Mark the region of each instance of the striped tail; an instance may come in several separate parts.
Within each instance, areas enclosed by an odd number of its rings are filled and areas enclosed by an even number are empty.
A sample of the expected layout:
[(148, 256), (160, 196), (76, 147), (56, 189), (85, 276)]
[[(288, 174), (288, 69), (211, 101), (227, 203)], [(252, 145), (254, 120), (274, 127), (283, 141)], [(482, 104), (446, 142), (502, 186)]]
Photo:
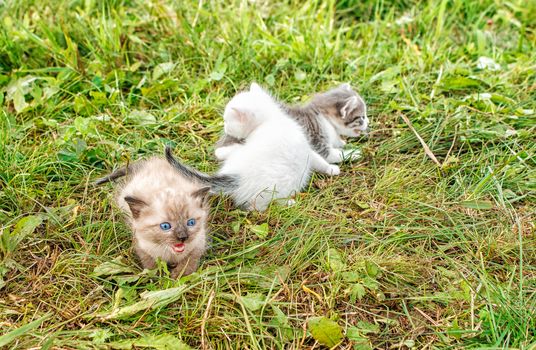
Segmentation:
[(167, 146), (165, 148), (165, 155), (168, 162), (180, 173), (185, 177), (202, 183), (210, 186), (213, 193), (217, 193), (221, 192), (228, 193), (236, 189), (239, 184), (239, 180), (238, 176), (232, 175), (209, 175), (187, 166), (178, 161), (173, 155), (172, 152), (171, 147)]
[(131, 170), (129, 166), (125, 166), (127, 167), (123, 167), (104, 177), (97, 179), (95, 182), (96, 185), (100, 185), (105, 183), (114, 181), (119, 178), (125, 176)]

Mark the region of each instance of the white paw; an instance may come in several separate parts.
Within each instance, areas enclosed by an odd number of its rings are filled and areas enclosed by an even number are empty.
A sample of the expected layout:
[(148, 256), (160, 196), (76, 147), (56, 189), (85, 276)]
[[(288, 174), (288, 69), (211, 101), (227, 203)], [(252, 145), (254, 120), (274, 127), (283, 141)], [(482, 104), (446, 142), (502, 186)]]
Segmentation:
[(223, 160), (227, 157), (229, 153), (226, 147), (220, 147), (215, 150), (215, 155), (218, 160)]
[(329, 162), (327, 163), (339, 163), (343, 161), (343, 156), (344, 158), (343, 151), (339, 149), (331, 149), (327, 158), (325, 159)]
[(337, 139), (339, 140), (333, 140), (335, 141), (331, 142), (331, 147), (337, 149), (341, 149), (345, 146), (347, 142), (341, 139)]
[(340, 174), (340, 170), (339, 166), (335, 165), (330, 165), (327, 171), (327, 175), (328, 174), (331, 176), (335, 176)]

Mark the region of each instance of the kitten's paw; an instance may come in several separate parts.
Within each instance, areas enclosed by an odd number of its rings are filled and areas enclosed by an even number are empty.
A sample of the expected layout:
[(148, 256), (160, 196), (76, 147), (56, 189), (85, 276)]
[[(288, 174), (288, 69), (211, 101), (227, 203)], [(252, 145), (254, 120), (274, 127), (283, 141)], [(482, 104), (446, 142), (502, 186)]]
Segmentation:
[(339, 139), (335, 141), (333, 145), (334, 148), (343, 148), (347, 143), (346, 141), (342, 139)]
[(220, 147), (215, 150), (215, 155), (218, 160), (225, 160), (228, 156), (230, 152), (229, 151), (227, 148), (228, 147)]
[(340, 170), (339, 166), (335, 165), (330, 165), (328, 168), (326, 173), (331, 176), (336, 176), (340, 174)]
[(325, 159), (329, 162), (327, 163), (339, 163), (343, 161), (343, 151), (339, 149), (330, 149), (328, 157)]

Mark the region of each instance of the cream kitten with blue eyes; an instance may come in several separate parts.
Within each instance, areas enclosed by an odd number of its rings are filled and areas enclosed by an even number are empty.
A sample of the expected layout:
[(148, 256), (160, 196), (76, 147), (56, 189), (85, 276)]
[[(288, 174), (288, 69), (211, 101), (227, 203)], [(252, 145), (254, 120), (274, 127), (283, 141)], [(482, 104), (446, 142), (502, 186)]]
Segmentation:
[(125, 176), (125, 179), (116, 192), (116, 202), (126, 215), (127, 220), (133, 232), (133, 241), (135, 250), (144, 268), (150, 269), (156, 267), (156, 259), (160, 258), (168, 264), (172, 277), (191, 274), (197, 269), (201, 257), (205, 252), (207, 244), (207, 220), (209, 208), (205, 199), (210, 187), (178, 173), (175, 168), (164, 159), (155, 157), (142, 161), (121, 169), (97, 181), (97, 185)]
[[(224, 114), (224, 128), (226, 134), (245, 141), (220, 149), (219, 158), (224, 160), (217, 176), (236, 179), (231, 188), (225, 186), (215, 186), (233, 198), (235, 204), (249, 210), (264, 211), (272, 200), (280, 198), (292, 204), (291, 197), (302, 189), (307, 183), (313, 170), (337, 176), (340, 172), (339, 166), (330, 164), (312, 149), (302, 128), (282, 110), (276, 101), (257, 84), (253, 84), (249, 91), (239, 93), (227, 104)], [(207, 184), (214, 185), (211, 177), (187, 168), (174, 159), (168, 149), (166, 153), (167, 159), (182, 173), (202, 181)]]

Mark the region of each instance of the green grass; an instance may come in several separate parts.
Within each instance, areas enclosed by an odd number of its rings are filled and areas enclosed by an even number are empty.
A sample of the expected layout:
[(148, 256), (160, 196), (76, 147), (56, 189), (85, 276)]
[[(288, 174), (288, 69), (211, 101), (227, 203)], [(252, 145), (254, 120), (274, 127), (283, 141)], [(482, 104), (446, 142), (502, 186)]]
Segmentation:
[[(0, 296), (0, 347), (57, 349), (122, 347), (168, 344), (214, 349), (320, 348), (306, 323), (314, 317), (327, 316), (343, 330), (342, 348), (533, 348), (536, 343), (536, 160), (536, 4), (529, 1), (456, 0), (314, 1), (309, 2), (109, 0), (105, 1), (0, 0)], [(363, 150), (363, 159), (343, 164), (341, 176), (331, 179), (316, 174), (293, 208), (273, 206), (265, 213), (246, 213), (233, 209), (228, 199), (214, 199), (211, 218), (212, 246), (197, 274), (173, 282), (164, 269), (142, 273), (131, 250), (130, 234), (113, 202), (111, 185), (95, 188), (91, 181), (128, 161), (163, 152), (163, 145), (170, 142), (182, 159), (204, 171), (215, 171), (214, 144), (222, 129), (221, 111), (234, 92), (257, 80), (284, 101), (297, 102), (341, 82), (350, 82), (368, 101), (372, 130), (369, 137), (351, 143)], [(406, 115), (442, 165), (434, 164), (401, 116)], [(500, 70), (479, 69), (476, 62), (483, 55), (500, 63)]]

